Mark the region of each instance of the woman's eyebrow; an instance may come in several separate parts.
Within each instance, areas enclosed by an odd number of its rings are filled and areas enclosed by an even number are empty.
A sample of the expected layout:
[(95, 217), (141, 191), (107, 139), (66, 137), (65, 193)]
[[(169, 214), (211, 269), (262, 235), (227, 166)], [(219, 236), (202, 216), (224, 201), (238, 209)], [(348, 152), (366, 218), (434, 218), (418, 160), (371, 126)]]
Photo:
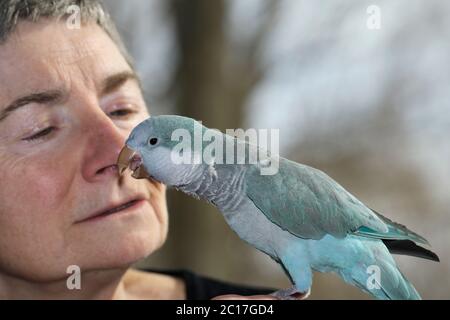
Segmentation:
[(140, 80), (139, 78), (135, 72), (131, 71), (124, 71), (116, 74), (114, 74), (106, 78), (103, 82), (101, 90), (101, 94), (104, 95), (114, 92), (116, 90), (126, 83), (127, 81), (132, 80), (136, 81), (140, 88), (141, 86)]
[(11, 103), (5, 108), (0, 111), (0, 121), (2, 121), (8, 117), (11, 113), (31, 103), (46, 104), (52, 104), (62, 100), (64, 95), (63, 91), (59, 90), (49, 90), (41, 92), (33, 93), (18, 98)]
[[(65, 95), (62, 90), (50, 90), (46, 91), (28, 94), (24, 96), (18, 98), (11, 103), (5, 108), (0, 111), (0, 122), (7, 118), (11, 113), (27, 105), (32, 103), (45, 104), (51, 104), (56, 103), (62, 100)], [(116, 90), (126, 83), (127, 81), (132, 80), (136, 81), (140, 88), (141, 86), (140, 80), (135, 72), (129, 71), (124, 71), (110, 76), (105, 79), (102, 84), (101, 91), (102, 95), (108, 94)]]

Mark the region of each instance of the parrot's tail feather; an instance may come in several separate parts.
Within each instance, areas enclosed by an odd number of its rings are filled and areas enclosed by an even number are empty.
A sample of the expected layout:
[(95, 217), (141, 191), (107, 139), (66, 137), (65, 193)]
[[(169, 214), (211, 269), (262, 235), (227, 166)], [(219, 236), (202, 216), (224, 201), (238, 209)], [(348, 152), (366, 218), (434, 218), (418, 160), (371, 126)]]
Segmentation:
[(417, 243), (421, 243), (425, 245), (429, 245), (429, 242), (423, 237), (407, 228), (407, 227), (401, 224), (395, 222), (384, 216), (376, 211), (372, 209), (371, 210), (388, 226), (389, 230), (388, 235), (395, 235), (399, 236), (398, 238), (392, 237), (394, 238), (386, 238), (386, 239), (409, 240), (413, 241)]
[(380, 242), (371, 243), (367, 240), (365, 248), (370, 249), (371, 254), (366, 257), (365, 264), (356, 266), (343, 278), (348, 282), (352, 283), (367, 293), (378, 299), (387, 300), (420, 300), (421, 298), (415, 288), (401, 272), (396, 265), (394, 260), (384, 245)]
[(387, 290), (384, 288), (382, 282), (381, 285), (382, 289), (383, 287), (383, 291), (387, 296), (389, 300), (421, 300), (421, 297), (414, 287), (404, 275), (397, 268), (396, 272), (401, 276), (398, 279), (399, 284), (398, 287), (402, 289), (398, 290)]
[(409, 293), (409, 300), (419, 300), (423, 299), (421, 297), (415, 288), (409, 280), (399, 271), (402, 276), (403, 280), (404, 281), (406, 286)]
[(381, 267), (381, 279), (377, 279), (376, 277), (368, 282), (367, 274), (357, 276), (353, 275), (352, 279), (346, 282), (351, 283), (375, 298), (381, 300), (421, 300), (420, 296), (414, 287), (403, 275), (396, 267), (391, 266), (387, 269)]
[(407, 255), (439, 262), (439, 257), (435, 253), (430, 250), (424, 248), (417, 245), (411, 240), (393, 240), (383, 239), (382, 241), (388, 249), (392, 254)]

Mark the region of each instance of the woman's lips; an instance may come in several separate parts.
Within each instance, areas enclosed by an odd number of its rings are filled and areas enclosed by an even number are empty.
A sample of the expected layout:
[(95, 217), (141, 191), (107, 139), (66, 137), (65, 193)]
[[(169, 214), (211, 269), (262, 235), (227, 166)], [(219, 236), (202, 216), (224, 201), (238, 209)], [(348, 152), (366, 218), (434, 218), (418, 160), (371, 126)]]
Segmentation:
[(76, 222), (77, 223), (92, 221), (104, 218), (113, 215), (120, 213), (124, 213), (127, 211), (131, 210), (136, 209), (142, 205), (145, 201), (146, 200), (140, 199), (136, 199), (129, 201), (117, 206), (112, 206), (111, 208), (92, 215), (87, 218), (81, 220)]

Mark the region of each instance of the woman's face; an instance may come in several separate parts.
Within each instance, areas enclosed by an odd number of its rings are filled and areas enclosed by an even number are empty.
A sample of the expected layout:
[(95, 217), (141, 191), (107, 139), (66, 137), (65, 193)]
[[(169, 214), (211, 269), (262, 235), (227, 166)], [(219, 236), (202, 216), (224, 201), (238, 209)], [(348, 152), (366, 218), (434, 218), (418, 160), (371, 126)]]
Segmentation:
[[(148, 117), (141, 90), (132, 70), (114, 43), (101, 28), (93, 24), (74, 30), (68, 29), (64, 23), (45, 21), (38, 23), (21, 22), (18, 28), (0, 48), (0, 272), (36, 281), (58, 280), (67, 277), (67, 267), (78, 264), (82, 271), (124, 267), (150, 254), (164, 242), (167, 230), (167, 214), (164, 185), (143, 180), (135, 180), (129, 175), (119, 177), (115, 163), (120, 150), (133, 127)], [(127, 209), (98, 216), (107, 210), (125, 204), (132, 205)]]

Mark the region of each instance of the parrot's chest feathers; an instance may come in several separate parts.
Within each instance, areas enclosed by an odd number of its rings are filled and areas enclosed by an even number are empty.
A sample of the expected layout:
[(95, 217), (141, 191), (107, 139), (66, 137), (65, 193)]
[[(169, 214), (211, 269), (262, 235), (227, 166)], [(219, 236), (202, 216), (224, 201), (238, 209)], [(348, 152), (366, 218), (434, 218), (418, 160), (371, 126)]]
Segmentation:
[(208, 165), (201, 170), (188, 184), (175, 187), (179, 190), (198, 199), (203, 199), (211, 203), (223, 212), (236, 210), (242, 202), (245, 196), (244, 188), (245, 166), (227, 165)]

